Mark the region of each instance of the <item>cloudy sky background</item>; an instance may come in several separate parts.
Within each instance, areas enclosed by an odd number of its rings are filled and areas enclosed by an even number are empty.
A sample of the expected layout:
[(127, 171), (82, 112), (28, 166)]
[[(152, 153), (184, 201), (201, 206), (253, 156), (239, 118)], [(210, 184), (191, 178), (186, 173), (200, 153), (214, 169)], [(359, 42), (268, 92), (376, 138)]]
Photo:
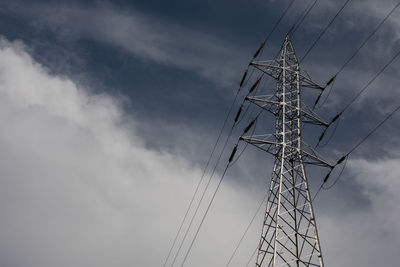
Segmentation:
[[(256, 0), (240, 1), (149, 1), (3, 1), (0, 6), (0, 116), (3, 127), (0, 136), (1, 155), (0, 180), (0, 265), (36, 267), (147, 266), (161, 266), (212, 148), (248, 62), (289, 1)], [(341, 180), (330, 191), (322, 191), (314, 204), (325, 263), (329, 266), (398, 266), (400, 235), (399, 125), (400, 117), (396, 115), (351, 156)], [(268, 186), (272, 162), (270, 156), (249, 147), (234, 167), (229, 170), (185, 266), (225, 266), (235, 246), (252, 217)], [(332, 76), (394, 5), (396, 1), (352, 0), (344, 11), (301, 65), (315, 80), (324, 83)], [(400, 62), (396, 60), (344, 115), (332, 141), (320, 150), (326, 159), (334, 161), (347, 151), (399, 103), (400, 92), (398, 88)], [(327, 120), (336, 114), (400, 48), (400, 10), (397, 10), (340, 75), (328, 100), (318, 113)], [(344, 1), (320, 0), (292, 39), (300, 58)], [(262, 59), (274, 57), (287, 31), (309, 1), (296, 1), (266, 46)], [(257, 245), (262, 221), (263, 208), (230, 266), (244, 266)], [(234, 133), (211, 185), (213, 189), (236, 139), (242, 130), (241, 126)], [(313, 195), (323, 178), (324, 170), (309, 168), (309, 179)], [(257, 127), (258, 131), (270, 131), (272, 119), (266, 114)], [(306, 141), (314, 145), (320, 129), (308, 127)], [(305, 99), (311, 101), (317, 94), (304, 90)], [(264, 87), (273, 89), (273, 81), (267, 81)]]

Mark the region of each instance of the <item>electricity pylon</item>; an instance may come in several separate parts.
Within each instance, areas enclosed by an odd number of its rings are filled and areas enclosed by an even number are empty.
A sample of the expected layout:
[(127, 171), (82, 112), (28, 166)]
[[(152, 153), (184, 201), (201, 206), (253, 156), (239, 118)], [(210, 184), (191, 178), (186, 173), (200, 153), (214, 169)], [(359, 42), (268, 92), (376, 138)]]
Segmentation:
[(246, 136), (241, 136), (242, 140), (274, 155), (274, 165), (268, 195), (268, 200), (256, 262), (256, 267), (301, 266), (324, 266), (314, 213), (304, 164), (310, 164), (333, 168), (331, 164), (321, 158), (312, 147), (306, 144), (302, 139), (302, 124), (307, 123), (324, 126), (329, 126), (301, 101), (301, 88), (306, 87), (322, 91), (324, 87), (313, 81), (306, 72), (301, 71), (291, 40), (287, 36), (281, 48), (279, 58), (267, 61), (251, 62), (252, 66), (277, 80), (276, 90), (274, 94), (249, 97), (245, 98), (252, 103), (272, 113), (275, 117), (275, 133)]

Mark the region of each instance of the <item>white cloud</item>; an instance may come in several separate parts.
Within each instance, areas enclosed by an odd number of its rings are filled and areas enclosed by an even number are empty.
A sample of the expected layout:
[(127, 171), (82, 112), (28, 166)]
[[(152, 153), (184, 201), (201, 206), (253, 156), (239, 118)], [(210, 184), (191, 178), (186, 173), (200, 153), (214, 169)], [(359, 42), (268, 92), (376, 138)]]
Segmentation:
[[(327, 264), (339, 266), (389, 266), (393, 267), (398, 266), (398, 260), (397, 256), (400, 245), (400, 227), (398, 223), (400, 216), (400, 211), (399, 206), (400, 200), (399, 165), (400, 159), (396, 158), (384, 159), (376, 161), (369, 161), (361, 159), (357, 159), (349, 161), (349, 165), (347, 178), (355, 181), (367, 203), (365, 203), (366, 208), (359, 207), (346, 212), (340, 209), (333, 212), (326, 211), (324, 215), (319, 217), (319, 221), (323, 238), (324, 251), (326, 256)], [(334, 209), (341, 200), (338, 198), (331, 198), (330, 206)], [(336, 195), (345, 194), (338, 191), (339, 187), (335, 187)], [(352, 192), (348, 190), (350, 194), (356, 195), (359, 192)], [(341, 183), (347, 183), (342, 179)], [(344, 198), (351, 199), (350, 196)], [(345, 203), (348, 205), (352, 203)]]
[[(0, 222), (1, 266), (85, 266), (157, 266), (161, 265), (193, 188), (200, 175), (199, 170), (187, 160), (169, 153), (146, 149), (142, 141), (135, 137), (135, 121), (131, 123), (119, 106), (118, 101), (107, 95), (93, 95), (66, 77), (53, 76), (43, 67), (32, 60), (21, 43), (11, 43), (1, 39), (0, 47), (0, 120), (3, 126), (0, 135), (1, 158), (0, 177), (0, 211), (2, 215)], [(218, 250), (221, 254), (209, 258), (208, 266), (219, 266), (227, 259), (234, 243), (226, 243), (232, 236), (240, 236), (232, 231), (244, 227), (256, 203), (240, 189), (225, 182), (216, 203), (194, 250), (190, 266), (204, 266), (204, 261), (199, 261), (199, 256)], [(223, 227), (229, 222), (230, 228)], [(216, 228), (220, 235), (215, 235)]]

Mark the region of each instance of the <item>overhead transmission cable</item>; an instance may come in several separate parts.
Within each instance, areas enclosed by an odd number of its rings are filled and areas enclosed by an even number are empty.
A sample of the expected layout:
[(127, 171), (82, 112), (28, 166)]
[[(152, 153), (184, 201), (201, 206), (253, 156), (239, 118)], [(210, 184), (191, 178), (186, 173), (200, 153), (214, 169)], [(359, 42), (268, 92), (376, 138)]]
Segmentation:
[(380, 122), (363, 138), (357, 143), (345, 154), (338, 160), (331, 170), (327, 174), (324, 179), (314, 198), (318, 195), (322, 188), (327, 190), (333, 187), (337, 182), (340, 178), (345, 168), (345, 164), (344, 166), (340, 172), (338, 176), (332, 185), (326, 188), (323, 187), (329, 179), (332, 172), (335, 167), (339, 165), (343, 162), (347, 163), (347, 161), (348, 157), (372, 135), (388, 120), (397, 112), (400, 110), (400, 105), (393, 110)]
[[(186, 252), (183, 260), (180, 266), (183, 267), (192, 248), (194, 243), (196, 240), (202, 226), (214, 201), (215, 197), (219, 190), (221, 184), (224, 178), (229, 167), (232, 166), (234, 157), (237, 151), (238, 145), (240, 141), (240, 137), (235, 145), (233, 150), (228, 160), (228, 162), (222, 174), (214, 191), (205, 211), (203, 215), (199, 225), (191, 242)], [(257, 124), (257, 120), (264, 110), (261, 110), (258, 114), (243, 131), (243, 134), (247, 133), (252, 127), (253, 129), (253, 134)]]
[(341, 7), (331, 20), (329, 22), (327, 25), (320, 33), (313, 43), (306, 52), (300, 60), (300, 63), (305, 59), (318, 42), (332, 24), (345, 8), (347, 5), (351, 0), (346, 0), (346, 1)]
[[(212, 178), (213, 177), (218, 166), (221, 158), (224, 152), (231, 135), (235, 127), (243, 118), (244, 114), (241, 114), (243, 106), (244, 100), (243, 100), (239, 110), (235, 117), (234, 122), (229, 132), (222, 149), (219, 155), (216, 163), (212, 171), (205, 188), (204, 189), (200, 199), (196, 207), (194, 214), (193, 214), (186, 231), (181, 241), (178, 249), (174, 257), (172, 262), (172, 266), (174, 265), (186, 239), (189, 232), (196, 216), (198, 212), (202, 202), (211, 182)], [(253, 91), (256, 92), (260, 83), (261, 79), (263, 76), (262, 74), (257, 80), (250, 88), (249, 93), (248, 91), (247, 96), (251, 94)], [(241, 156), (245, 149), (243, 149), (239, 157)], [(248, 108), (247, 108), (244, 113), (247, 113)], [(237, 158), (233, 164), (238, 160)]]
[(200, 222), (199, 226), (196, 231), (194, 237), (191, 242), (187, 251), (184, 256), (184, 258), (180, 266), (183, 267), (192, 248), (195, 241), (207, 215), (213, 202), (225, 175), (229, 167), (229, 161), (225, 168), (217, 185), (216, 189), (213, 194), (209, 203), (206, 209), (205, 214), (202, 218)]
[[(194, 213), (185, 232), (184, 236), (174, 257), (172, 263), (171, 267), (172, 266), (174, 265), (176, 261), (180, 251), (181, 250), (190, 230), (191, 227), (198, 212), (202, 202), (211, 182), (214, 175), (221, 159), (226, 147), (230, 137), (236, 124), (234, 124), (231, 129), (226, 139), (222, 150), (220, 154), (209, 178), (205, 188), (197, 205)], [(240, 156), (241, 156), (244, 151), (244, 148), (236, 160), (232, 162), (233, 158), (232, 156), (229, 161), (230, 165), (231, 166), (236, 163), (236, 162)], [(255, 129), (257, 116), (249, 125), (253, 126), (254, 124), (254, 129)], [(246, 133), (250, 128), (248, 125), (245, 131)], [(236, 143), (235, 149), (235, 153), (236, 153), (237, 145)], [(235, 123), (237, 119), (238, 118), (235, 118)], [(218, 191), (218, 188), (215, 190)]]
[(227, 123), (236, 101), (240, 91), (240, 88), (239, 88), (230, 107), (227, 115), (224, 121), (221, 129), (219, 133), (216, 141), (214, 145), (210, 156), (209, 157), (205, 167), (202, 173), (202, 175), (196, 187), (193, 195), (190, 201), (189, 205), (181, 222), (178, 230), (175, 236), (172, 244), (170, 248), (167, 256), (163, 265), (165, 267), (170, 257), (174, 247), (181, 232), (190, 210), (193, 204), (195, 197), (197, 194), (201, 184), (204, 179), (205, 175), (216, 149), (221, 137), (222, 137), (223, 131)]
[(258, 248), (259, 250), (258, 245), (255, 250), (254, 250), (245, 266), (246, 267), (248, 267), (251, 261), (258, 250)]
[(203, 171), (202, 175), (197, 185), (188, 207), (186, 211), (177, 233), (174, 238), (172, 245), (170, 249), (163, 265), (165, 267), (171, 254), (180, 233), (185, 222), (192, 205), (202, 182), (204, 178), (206, 171), (207, 170), (215, 151), (221, 137), (224, 129), (229, 117), (232, 110), (237, 97), (239, 93), (239, 90), (238, 90), (231, 106), (225, 119), (222, 127), (218, 135), (217, 140), (214, 145), (210, 156)]
[(297, 30), (301, 25), (310, 12), (314, 7), (318, 0), (311, 0), (307, 6), (305, 8), (301, 14), (289, 30), (287, 34), (287, 35), (291, 35), (292, 39)]
[[(234, 123), (231, 128), (226, 139), (222, 149), (219, 155), (205, 187), (198, 203), (187, 228), (176, 252), (172, 262), (172, 266), (174, 265), (181, 250), (186, 239), (191, 228), (195, 218), (200, 208), (202, 202), (208, 189), (214, 175), (221, 159), (226, 147), (232, 133), (235, 127), (238, 123), (241, 107), (234, 120)], [(262, 75), (257, 82), (251, 87), (249, 93), (246, 95), (249, 95), (253, 90), (256, 91), (258, 87), (259, 82), (262, 77)], [(235, 164), (239, 157), (241, 156), (245, 149), (243, 149), (240, 154), (238, 158), (231, 165)]]
[[(231, 114), (235, 103), (241, 90), (247, 83), (250, 77), (246, 79), (248, 67), (243, 76), (233, 101), (230, 107), (226, 117), (223, 123), (223, 125), (219, 133), (216, 141), (214, 145), (210, 156), (203, 171), (202, 175), (196, 187), (193, 195), (191, 199), (188, 207), (185, 213), (184, 217), (174, 238), (174, 240), (168, 254), (163, 266), (166, 266), (180, 234), (182, 230), (183, 226), (186, 221), (187, 217), (192, 206), (199, 189), (205, 177), (206, 172), (211, 162), (211, 160), (214, 154), (218, 144), (221, 138), (226, 125)], [(198, 207), (197, 207), (182, 241), (176, 254), (173, 261), (172, 265), (173, 265), (185, 240), (192, 223), (197, 213)], [(227, 137), (223, 147), (218, 158), (216, 165), (213, 171), (214, 172), (217, 167), (219, 162), (226, 147), (228, 141), (237, 122), (235, 122), (230, 131)], [(207, 189), (213, 174), (212, 174), (207, 184), (199, 203), (200, 204), (202, 200)]]
[(317, 144), (317, 147), (319, 144), (322, 140), (329, 126), (342, 116), (343, 113), (361, 96), (377, 78), (392, 64), (394, 60), (398, 58), (400, 54), (400, 49), (383, 67), (379, 70), (363, 88), (354, 96), (344, 108), (331, 119), (331, 121), (328, 126), (322, 133)]
[(343, 70), (353, 59), (357, 54), (365, 45), (376, 33), (380, 28), (392, 14), (400, 5), (400, 2), (398, 2), (383, 19), (368, 36), (357, 49), (349, 58), (341, 67), (337, 72), (335, 75), (336, 76), (340, 74)]
[(198, 212), (202, 202), (211, 182), (217, 168), (224, 152), (230, 137), (234, 128), (234, 126), (233, 125), (226, 139), (221, 152), (219, 155), (216, 163), (209, 178), (198, 203), (187, 228), (178, 248), (178, 249), (173, 259), (171, 266), (173, 266), (174, 265), (186, 239), (189, 232), (196, 216)]
[[(245, 84), (245, 82), (248, 71), (250, 65), (248, 65), (246, 70), (243, 76), (238, 90), (232, 103), (218, 136), (216, 143), (215, 143), (200, 180), (196, 187), (196, 188), (189, 205), (186, 211), (183, 219), (178, 229), (178, 231), (174, 238), (172, 245), (169, 251), (163, 266), (165, 267), (170, 257), (174, 247), (181, 232), (190, 210), (193, 204), (196, 195), (204, 178), (204, 176), (209, 165), (212, 157), (215, 151), (227, 122), (238, 96), (241, 89)], [(291, 1), (285, 9), (259, 48), (253, 56), (253, 59), (261, 56), (263, 52), (264, 47), (266, 43), (270, 38), (282, 20), (286, 15), (289, 10), (292, 6), (295, 0), (291, 0)], [(227, 138), (228, 139), (230, 138), (231, 132)], [(195, 217), (196, 213), (192, 216)], [(226, 146), (227, 141), (224, 145)], [(182, 243), (185, 241), (183, 239)], [(178, 250), (177, 254), (180, 252)], [(250, 79), (249, 77), (247, 81)]]
[[(332, 76), (335, 81), (337, 77), (344, 69), (355, 57), (359, 52), (370, 40), (377, 32), (388, 19), (400, 5), (400, 0), (386, 15), (378, 24), (362, 43), (360, 45), (353, 53), (344, 63), (337, 72)], [(333, 89), (333, 84), (332, 82), (332, 86), (327, 96), (321, 106), (326, 102), (329, 97), (330, 94)], [(315, 102), (314, 107), (316, 106), (319, 101), (321, 96), (324, 92), (322, 91)]]
[(292, 6), (296, 0), (291, 0), (291, 1), (280, 16), (276, 22), (273, 27), (264, 40), (260, 47), (256, 52), (254, 56), (254, 58), (256, 58), (260, 52), (260, 56), (262, 55), (264, 47), (266, 43), (270, 38), (277, 28)]
[(248, 225), (245, 230), (235, 248), (227, 263), (226, 267), (228, 267), (232, 261), (238, 250), (240, 246), (248, 232), (250, 228), (258, 214), (260, 210), (268, 196), (268, 192), (267, 194), (265, 194), (256, 211)]

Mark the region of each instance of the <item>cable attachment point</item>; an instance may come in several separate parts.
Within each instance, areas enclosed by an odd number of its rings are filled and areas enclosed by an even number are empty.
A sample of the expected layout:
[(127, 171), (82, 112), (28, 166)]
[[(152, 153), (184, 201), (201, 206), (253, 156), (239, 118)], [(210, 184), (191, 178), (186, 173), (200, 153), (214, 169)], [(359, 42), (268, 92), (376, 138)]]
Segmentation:
[(229, 158), (229, 163), (232, 162), (233, 159), (237, 151), (237, 149), (238, 145), (234, 145), (236, 146), (234, 147), (232, 152)]
[(253, 92), (254, 90), (258, 85), (261, 80), (262, 77), (260, 77), (253, 85), (250, 89), (249, 92), (249, 94)]
[(252, 120), (249, 124), (244, 130), (243, 134), (245, 134), (251, 129), (254, 124), (256, 120), (255, 118), (254, 120)]
[(240, 87), (242, 87), (244, 83), (247, 76), (248, 71), (246, 69), (246, 71), (243, 75), (242, 79), (240, 83)]
[(256, 58), (263, 49), (265, 45), (265, 40), (258, 49), (253, 56), (253, 59)]
[(239, 118), (243, 108), (243, 104), (242, 104), (239, 109), (235, 117), (234, 121), (236, 124)]

